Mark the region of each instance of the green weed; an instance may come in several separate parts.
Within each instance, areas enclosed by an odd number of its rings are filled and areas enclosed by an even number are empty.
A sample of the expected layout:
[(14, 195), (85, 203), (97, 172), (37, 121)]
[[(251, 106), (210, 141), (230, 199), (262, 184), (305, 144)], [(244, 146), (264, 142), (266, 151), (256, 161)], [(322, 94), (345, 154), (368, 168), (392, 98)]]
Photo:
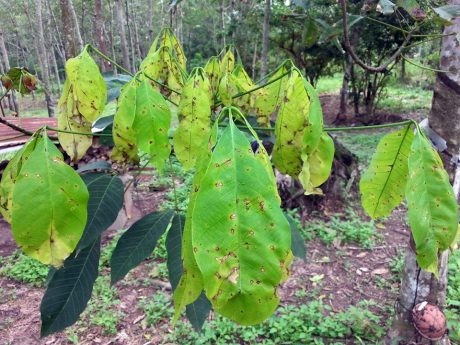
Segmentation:
[(3, 259), (2, 262), (2, 266), (0, 269), (0, 276), (4, 276), (18, 281), (30, 284), (37, 287), (42, 287), (45, 283), (48, 275), (49, 267), (34, 259), (27, 256), (20, 251), (17, 251), (10, 256)]
[(460, 341), (460, 275), (457, 273), (460, 272), (460, 251), (458, 248), (450, 255), (449, 260), (449, 265), (448, 270), (449, 274), (448, 278), (447, 297), (447, 307), (446, 314), (448, 322), (450, 339), (456, 341)]
[(381, 325), (381, 318), (359, 305), (355, 307), (350, 307), (341, 313), (332, 313), (330, 307), (319, 301), (314, 301), (299, 306), (289, 305), (280, 307), (275, 315), (262, 324), (250, 327), (239, 326), (225, 318), (217, 316), (206, 324), (203, 330), (200, 334), (191, 331), (190, 327), (185, 323), (177, 325), (174, 332), (164, 341), (171, 342), (180, 340), (180, 344), (214, 344), (219, 345), (236, 344), (253, 344), (258, 343), (267, 345), (284, 344), (315, 344), (319, 345), (332, 344), (344, 344), (338, 339), (361, 339), (369, 343), (374, 343), (384, 335), (385, 331)]
[(364, 221), (357, 214), (350, 210), (344, 214), (337, 214), (331, 217), (328, 221), (320, 220), (316, 220), (306, 225), (302, 231), (306, 239), (310, 239), (316, 237), (320, 238), (326, 245), (336, 244), (355, 243), (366, 249), (371, 249), (381, 238), (376, 231), (373, 221)]
[(145, 319), (148, 325), (155, 325), (163, 320), (172, 318), (173, 314), (173, 308), (171, 298), (165, 294), (161, 292), (156, 292), (153, 296), (146, 298), (141, 299), (138, 305), (140, 309), (144, 311), (146, 317)]

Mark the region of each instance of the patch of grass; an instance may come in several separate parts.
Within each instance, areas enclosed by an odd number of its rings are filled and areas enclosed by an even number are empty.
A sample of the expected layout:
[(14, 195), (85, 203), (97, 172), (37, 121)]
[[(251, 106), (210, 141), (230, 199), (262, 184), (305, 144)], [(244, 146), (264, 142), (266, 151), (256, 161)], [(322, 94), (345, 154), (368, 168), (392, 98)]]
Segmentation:
[(315, 220), (302, 229), (305, 238), (310, 239), (316, 237), (320, 238), (327, 245), (335, 244), (354, 243), (366, 249), (371, 249), (381, 238), (375, 229), (375, 224), (371, 221), (363, 221), (354, 211), (350, 210), (343, 214), (337, 214), (331, 217), (328, 221), (320, 220)]
[(355, 132), (343, 132), (335, 134), (338, 140), (347, 148), (357, 156), (360, 166), (367, 167), (371, 160), (373, 154), (380, 140), (388, 131), (374, 131), (369, 133)]
[(110, 277), (107, 275), (102, 275), (97, 278), (93, 288), (92, 298), (90, 300), (86, 309), (82, 315), (81, 320), (77, 323), (75, 327), (81, 327), (85, 324), (91, 324), (101, 326), (104, 334), (117, 334), (117, 326), (123, 316), (123, 313), (118, 306), (120, 302), (118, 298), (116, 289), (110, 285)]
[(460, 340), (460, 275), (457, 273), (460, 272), (460, 250), (458, 249), (453, 252), (449, 258), (449, 265), (448, 270), (449, 274), (448, 278), (447, 297), (447, 307), (446, 314), (448, 322), (450, 339), (459, 342)]
[(319, 94), (334, 93), (338, 92), (342, 86), (342, 79), (343, 77), (341, 73), (337, 73), (332, 76), (328, 76), (322, 77), (318, 80), (316, 87), (316, 89)]
[(382, 320), (363, 305), (351, 306), (345, 311), (338, 313), (332, 313), (330, 307), (321, 301), (313, 301), (299, 306), (291, 305), (283, 306), (278, 309), (275, 315), (262, 324), (250, 327), (239, 326), (225, 318), (217, 316), (205, 325), (203, 331), (199, 334), (192, 332), (188, 324), (177, 325), (174, 332), (165, 341), (180, 341), (180, 344), (214, 344), (219, 345), (236, 344), (254, 344), (258, 343), (267, 345), (284, 344), (315, 344), (319, 345), (332, 344), (344, 344), (340, 340), (360, 339), (369, 343), (375, 344), (384, 335), (385, 331), (381, 324)]
[(389, 112), (398, 113), (417, 112), (421, 112), (429, 110), (431, 106), (432, 94), (432, 90), (428, 90), (420, 87), (400, 84), (390, 84), (384, 91), (384, 93), (378, 103), (378, 109), (384, 109)]
[(46, 108), (42, 108), (38, 109), (33, 109), (25, 110), (20, 112), (20, 117), (24, 118), (37, 117), (48, 117), (48, 112)]
[(32, 286), (41, 287), (45, 284), (49, 271), (49, 267), (30, 257), (25, 255), (21, 251), (17, 251), (9, 257), (2, 259), (0, 271), (0, 275), (13, 279), (20, 282), (31, 284)]
[(168, 321), (173, 317), (174, 311), (172, 304), (171, 298), (167, 295), (161, 292), (157, 292), (150, 297), (146, 297), (141, 299), (138, 305), (140, 309), (146, 314), (145, 321), (148, 325), (154, 326), (161, 321), (166, 319)]

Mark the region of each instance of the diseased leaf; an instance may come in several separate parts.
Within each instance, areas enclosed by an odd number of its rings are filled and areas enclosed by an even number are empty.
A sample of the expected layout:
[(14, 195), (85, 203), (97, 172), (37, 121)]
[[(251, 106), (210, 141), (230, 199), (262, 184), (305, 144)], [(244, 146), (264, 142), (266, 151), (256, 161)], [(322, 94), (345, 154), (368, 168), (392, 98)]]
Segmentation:
[(256, 115), (258, 124), (263, 127), (270, 128), (270, 121), (271, 117), (277, 117), (281, 104), (283, 101), (283, 95), (285, 91), (285, 86), (288, 78), (286, 74), (287, 73), (287, 69), (284, 65), (277, 69), (267, 82), (267, 85), (253, 92), (252, 94), (254, 106), (253, 110)]
[(199, 297), (203, 289), (203, 281), (202, 276), (195, 259), (192, 242), (191, 223), (191, 218), (195, 205), (196, 197), (201, 185), (201, 181), (206, 171), (211, 155), (211, 149), (215, 146), (218, 127), (218, 122), (216, 121), (207, 142), (207, 150), (197, 158), (196, 169), (192, 184), (192, 191), (189, 198), (189, 201), (183, 233), (181, 250), (182, 264), (182, 275), (178, 284), (174, 290), (173, 298), (175, 307), (174, 322), (177, 321), (183, 309), (188, 305), (195, 302)]
[(192, 72), (183, 89), (181, 98), (179, 103), (178, 114), (180, 121), (179, 125), (173, 137), (174, 145), (174, 149), (177, 157), (185, 169), (191, 169), (195, 164), (197, 158), (207, 149), (206, 142), (208, 140), (211, 128), (211, 90), (208, 78), (202, 68), (195, 68)]
[(136, 134), (137, 146), (142, 152), (148, 154), (149, 159), (151, 164), (156, 167), (159, 171), (163, 170), (165, 162), (169, 157), (171, 150), (169, 142), (168, 131), (170, 127), (171, 119), (171, 114), (168, 106), (162, 95), (151, 86), (146, 80), (140, 82), (136, 89), (136, 102), (134, 111), (135, 113), (135, 118), (133, 123), (133, 127)]
[(44, 263), (60, 267), (64, 259), (72, 253), (81, 237), (87, 220), (87, 212), (88, 192), (85, 185), (77, 173), (63, 161), (62, 154), (46, 136), (38, 140), (34, 149), (24, 163), (13, 188), (11, 223), (14, 238), (26, 254)]
[(408, 210), (409, 220), (416, 247), (416, 253), (417, 261), (421, 268), (437, 274), (438, 253), (449, 248), (456, 236), (458, 225), (458, 205), (446, 171), (444, 170), (441, 159), (430, 143), (421, 133), (417, 132), (413, 140), (408, 160), (409, 174), (406, 189), (406, 196), (408, 203)]
[(86, 46), (82, 53), (75, 57), (68, 60), (65, 67), (66, 72), (70, 85), (70, 93), (69, 97), (73, 97), (77, 111), (82, 116), (89, 122), (93, 122), (103, 111), (107, 98), (107, 90), (106, 85), (97, 65), (87, 51), (88, 46)]
[(191, 236), (193, 253), (202, 275), (205, 293), (217, 312), (239, 323), (246, 325), (254, 324), (262, 321), (271, 315), (279, 303), (279, 299), (276, 293), (277, 287), (287, 275), (287, 268), (292, 258), (291, 248), (290, 227), (279, 206), (279, 199), (273, 194), (272, 177), (268, 176), (266, 168), (254, 155), (249, 142), (243, 133), (238, 129), (230, 118), (229, 126), (225, 130), (213, 151), (197, 192), (191, 216)]
[(215, 98), (218, 91), (219, 84), (221, 76), (220, 69), (220, 64), (219, 59), (215, 56), (214, 56), (209, 59), (204, 68), (204, 70), (209, 80), (212, 92), (213, 99)]
[(364, 209), (369, 216), (374, 219), (385, 217), (389, 215), (395, 207), (399, 205), (404, 199), (404, 192), (408, 175), (408, 157), (410, 153), (412, 141), (414, 136), (410, 125), (405, 128), (385, 135), (380, 141), (373, 156), (369, 167), (363, 174), (360, 181), (360, 189), (362, 197), (362, 204)]
[(304, 132), (308, 125), (308, 119), (310, 102), (301, 73), (296, 69), (292, 69), (291, 73), (287, 81), (283, 95), (275, 125), (275, 144), (273, 150), (273, 162), (275, 166), (281, 173), (296, 176), (301, 172), (303, 163), (301, 158), (304, 136)]
[(321, 137), (323, 134), (323, 114), (321, 105), (320, 100), (316, 91), (310, 83), (304, 79), (304, 85), (308, 95), (310, 103), (308, 117), (308, 124), (304, 132), (303, 147), (303, 152), (307, 154), (311, 154), (316, 149)]
[(81, 176), (89, 191), (88, 212), (88, 218), (83, 235), (78, 244), (78, 251), (92, 244), (116, 219), (121, 208), (122, 208), (124, 199), (124, 185), (119, 177), (100, 173), (92, 173)]
[(38, 141), (43, 139), (39, 136), (33, 136), (21, 149), (17, 151), (13, 158), (12, 158), (3, 172), (0, 187), (0, 211), (2, 215), (7, 222), (11, 223), (12, 202), (14, 186), (16, 181), (23, 166), (24, 162), (26, 162), (28, 158), (35, 148)]
[(64, 261), (64, 265), (53, 273), (41, 302), (40, 310), (42, 323), (41, 328), (41, 336), (43, 337), (53, 333), (58, 332), (75, 323), (85, 308), (91, 296), (94, 283), (98, 275), (98, 269), (100, 253), (100, 237), (90, 245), (86, 247), (77, 255), (74, 253)]
[[(220, 61), (220, 70), (221, 76), (225, 75), (226, 73), (230, 74), (233, 72), (235, 65), (235, 57), (233, 53), (231, 48), (229, 48), (222, 57)], [(220, 53), (223, 54), (223, 51)]]
[(323, 132), (319, 139), (320, 139), (315, 150), (310, 154), (303, 153), (301, 156), (303, 163), (302, 170), (298, 177), (304, 189), (306, 195), (315, 194), (323, 194), (321, 189), (317, 188), (326, 181), (330, 175), (331, 172), (335, 149), (333, 139), (325, 132)]
[(114, 284), (121, 279), (133, 268), (137, 266), (153, 252), (158, 240), (167, 230), (170, 226), (173, 215), (173, 211), (168, 210), (164, 211), (151, 213), (145, 216), (133, 224), (121, 237), (118, 241), (111, 258), (111, 283)]

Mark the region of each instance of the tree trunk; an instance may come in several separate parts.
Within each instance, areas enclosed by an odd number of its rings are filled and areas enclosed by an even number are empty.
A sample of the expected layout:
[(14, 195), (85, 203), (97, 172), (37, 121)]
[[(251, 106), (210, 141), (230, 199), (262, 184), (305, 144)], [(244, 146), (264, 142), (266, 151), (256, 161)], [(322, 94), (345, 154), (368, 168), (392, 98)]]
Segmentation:
[(268, 63), (269, 41), (270, 22), (271, 10), (271, 0), (265, 0), (264, 20), (263, 23), (262, 45), (261, 64), (260, 77), (266, 76), (268, 69)]
[(54, 116), (54, 107), (51, 94), (51, 85), (49, 73), (49, 66), (47, 52), (45, 46), (45, 41), (43, 25), (42, 12), (42, 0), (36, 0), (37, 32), (37, 46), (38, 58), (40, 66), (41, 73), (41, 78), (43, 85), (49, 118)]
[[(456, 157), (460, 152), (460, 76), (458, 72), (460, 68), (460, 42), (453, 36), (446, 36), (452, 33), (460, 33), (460, 18), (457, 18), (452, 25), (445, 28), (441, 49), (440, 70), (447, 71), (446, 73), (438, 73), (434, 89), (432, 107), (429, 116), (430, 127), (446, 140), (448, 155)], [(407, 255), (399, 300), (399, 305), (392, 329), (387, 340), (386, 344), (395, 344), (394, 339), (400, 339), (404, 345), (413, 340), (420, 341), (416, 344), (433, 344), (425, 339), (415, 339), (417, 332), (413, 327), (410, 321), (410, 311), (415, 304), (425, 300), (439, 306), (442, 310), (446, 305), (447, 273), (448, 250), (441, 254), (439, 261), (439, 280), (431, 274), (422, 271), (418, 268), (413, 251), (409, 250)], [(445, 166), (452, 179), (454, 173), (455, 165)], [(454, 185), (459, 186), (460, 175), (457, 167)], [(450, 344), (447, 334), (442, 340), (435, 343), (439, 344)], [(450, 0), (451, 5), (460, 5), (460, 0)], [(454, 188), (455, 193), (458, 199), (458, 188)]]
[(125, 18), (123, 8), (123, 4), (122, 0), (115, 0), (115, 7), (118, 25), (120, 38), (121, 47), (122, 55), (122, 61), (124, 66), (128, 71), (132, 72), (129, 54), (129, 47), (126, 33), (126, 29)]
[(61, 17), (62, 29), (64, 37), (65, 58), (68, 59), (76, 56), (80, 53), (83, 48), (83, 42), (81, 36), (78, 22), (76, 14), (73, 5), (72, 0), (60, 0)]
[[(107, 44), (105, 39), (103, 25), (104, 25), (103, 21), (102, 12), (102, 0), (94, 0), (94, 15), (93, 30), (94, 40), (96, 44), (98, 49), (104, 54), (108, 56)], [(110, 71), (110, 63), (104, 59), (102, 59), (101, 64), (101, 72), (104, 73)]]

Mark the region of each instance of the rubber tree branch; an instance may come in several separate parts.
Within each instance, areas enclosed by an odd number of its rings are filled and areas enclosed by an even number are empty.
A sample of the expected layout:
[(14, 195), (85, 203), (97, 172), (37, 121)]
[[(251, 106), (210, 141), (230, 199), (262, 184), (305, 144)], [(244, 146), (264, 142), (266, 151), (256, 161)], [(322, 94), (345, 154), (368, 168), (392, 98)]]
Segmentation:
[(348, 31), (347, 12), (346, 0), (338, 0), (341, 8), (342, 16), (343, 36), (344, 44), (344, 48), (350, 55), (354, 62), (365, 70), (374, 73), (378, 73), (385, 72), (390, 64), (394, 61), (400, 56), (401, 56), (404, 50), (409, 43), (416, 29), (411, 30), (407, 35), (404, 41), (394, 53), (389, 57), (387, 61), (378, 66), (372, 66), (368, 65), (363, 61), (359, 57), (353, 49), (351, 45)]
[(32, 136), (34, 133), (25, 129), (10, 122), (0, 117), (0, 123), (1, 123), (15, 130), (28, 136)]

